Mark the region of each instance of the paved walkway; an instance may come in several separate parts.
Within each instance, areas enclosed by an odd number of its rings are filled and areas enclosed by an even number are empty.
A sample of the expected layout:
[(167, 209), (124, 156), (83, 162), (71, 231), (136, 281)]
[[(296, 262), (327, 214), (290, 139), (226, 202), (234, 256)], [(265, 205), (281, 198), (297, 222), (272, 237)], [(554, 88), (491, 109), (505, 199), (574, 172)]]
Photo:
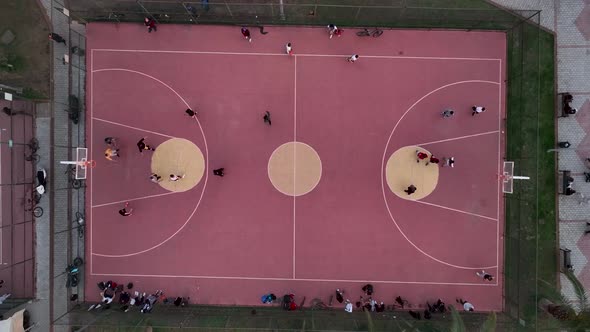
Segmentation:
[[(585, 183), (583, 172), (590, 171), (584, 164), (584, 159), (590, 157), (590, 0), (492, 0), (502, 6), (513, 9), (541, 10), (541, 25), (557, 34), (557, 92), (569, 92), (575, 97), (571, 106), (578, 109), (578, 116), (558, 119), (558, 141), (568, 141), (573, 145), (568, 149), (559, 149), (559, 170), (571, 170), (575, 181), (574, 188), (586, 198), (590, 198), (590, 184)], [(560, 246), (572, 249), (571, 256), (576, 275), (588, 291), (590, 288), (590, 235), (584, 236), (585, 223), (590, 220), (590, 204), (577, 195), (567, 196), (559, 195), (559, 235)], [(561, 274), (562, 291), (569, 299), (576, 300), (571, 283)]]

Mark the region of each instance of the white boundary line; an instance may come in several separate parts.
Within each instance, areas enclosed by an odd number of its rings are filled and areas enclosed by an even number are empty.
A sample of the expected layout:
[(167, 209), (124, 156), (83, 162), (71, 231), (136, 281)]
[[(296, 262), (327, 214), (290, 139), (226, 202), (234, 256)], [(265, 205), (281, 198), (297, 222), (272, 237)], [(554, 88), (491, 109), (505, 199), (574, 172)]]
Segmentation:
[[(382, 192), (387, 211), (391, 219), (401, 235), (403, 236), (405, 240), (419, 252), (431, 259), (441, 264), (460, 269), (474, 270), (477, 269), (495, 269), (499, 265), (479, 267), (469, 267), (452, 264), (434, 257), (423, 250), (413, 242), (409, 238), (395, 220), (387, 201), (385, 186), (384, 174), (386, 154), (394, 133), (401, 122), (410, 111), (425, 98), (438, 91), (455, 85), (469, 83), (476, 83), (501, 84), (498, 82), (479, 80), (467, 80), (465, 81), (460, 81), (447, 84), (439, 87), (431, 91), (420, 98), (409, 107), (399, 119), (390, 134), (385, 145), (382, 161), (381, 170), (381, 180)], [(498, 247), (496, 251), (500, 250)]]
[[(209, 167), (208, 148), (205, 134), (198, 118), (196, 120), (202, 135), (205, 148), (205, 157), (206, 161), (205, 168), (205, 178), (202, 190), (194, 209), (185, 222), (179, 229), (163, 241), (149, 248), (139, 251), (133, 253), (112, 255), (113, 254), (101, 254), (93, 252), (93, 248), (91, 245), (90, 252), (90, 256), (109, 257), (128, 257), (138, 255), (150, 251), (163, 245), (176, 236), (179, 232), (183, 230), (196, 212), (202, 201), (206, 188), (209, 175), (208, 174)], [(170, 90), (185, 104), (187, 108), (191, 108), (184, 98), (170, 86), (162, 81), (150, 75), (137, 71), (118, 68), (111, 69), (91, 70), (91, 80), (93, 79), (92, 75), (94, 72), (113, 71), (121, 71), (128, 72), (144, 76), (159, 82)], [(94, 133), (91, 126), (91, 138)], [(92, 56), (91, 63), (91, 69), (92, 67), (92, 62), (94, 58)], [(159, 134), (171, 138), (173, 137), (162, 134)], [(91, 87), (91, 101), (93, 90)], [(118, 124), (127, 127), (134, 128), (134, 127)], [(110, 122), (106, 120), (99, 120), (101, 121)], [(94, 82), (92, 81), (92, 87), (94, 86)], [(92, 205), (92, 195), (91, 197), (91, 207)], [(91, 115), (93, 111), (91, 106)], [(91, 275), (93, 274), (91, 266)]]
[(446, 139), (428, 142), (416, 144), (413, 145), (421, 146), (428, 145), (445, 142), (457, 140), (474, 137), (492, 134), (498, 133), (500, 131), (498, 130), (493, 130), (495, 131), (490, 131), (476, 134), (468, 135), (457, 137)]
[[(498, 126), (498, 174), (502, 174), (501, 165), (503, 161), (501, 155), (501, 138), (502, 126), (501, 122), (502, 114), (502, 86), (500, 83), (499, 88), (499, 97)], [(499, 254), (500, 256), (500, 240), (499, 242), (500, 234), (500, 220), (499, 222), (500, 214), (500, 200), (501, 190), (501, 181), (498, 181), (498, 191), (497, 198), (498, 196), (497, 209), (497, 217), (498, 221), (496, 229), (497, 248), (496, 253), (496, 257), (497, 275), (500, 275)], [(502, 64), (502, 60), (500, 60), (499, 65), (499, 82), (502, 82), (502, 70), (503, 72)], [(496, 283), (498, 282), (496, 279)]]
[(413, 200), (412, 202), (423, 204), (435, 207), (452, 211), (460, 213), (465, 214), (484, 219), (490, 220), (496, 222), (499, 220), (496, 218), (486, 216), (461, 210), (456, 209), (436, 204), (428, 202), (417, 200)]
[(94, 120), (111, 124), (135, 130), (157, 135), (162, 136), (168, 138), (175, 138), (175, 137), (165, 134), (141, 128), (123, 124), (121, 123), (108, 120), (100, 118), (93, 118), (93, 120)]
[[(235, 55), (258, 56), (289, 56), (284, 53), (272, 53), (238, 52), (210, 51), (193, 51), (171, 50), (157, 50), (135, 49), (95, 49), (92, 51), (109, 52), (121, 52), (144, 53), (159, 53), (182, 54), (193, 54), (216, 55)], [(499, 61), (502, 59), (496, 58), (474, 58), (452, 57), (435, 57), (413, 56), (397, 56), (375, 55), (363, 55), (363, 59), (369, 58), (386, 59), (405, 59), (428, 60), (456, 60), (479, 61)], [(350, 54), (298, 54), (295, 56), (304, 57), (350, 57)]]
[(137, 201), (147, 199), (164, 196), (175, 194), (183, 193), (185, 192), (167, 192), (165, 193), (157, 194), (139, 197), (131, 198), (119, 201), (110, 202), (91, 206), (91, 208), (95, 208), (113, 205), (119, 204), (127, 202)]
[(431, 285), (469, 286), (495, 287), (497, 285), (490, 283), (451, 283), (447, 282), (407, 281), (376, 280), (332, 279), (324, 279), (302, 278), (295, 279), (291, 278), (253, 277), (235, 276), (236, 277), (220, 276), (205, 276), (183, 275), (155, 275), (133, 274), (110, 274), (98, 273), (93, 275), (105, 276), (128, 277), (144, 277), (167, 278), (181, 278), (204, 279), (238, 280), (255, 280), (278, 281), (297, 281), (320, 282), (359, 283), (370, 283), (393, 284), (408, 284)]
[[(93, 206), (93, 187), (94, 189), (93, 172), (94, 174), (93, 168), (90, 168), (90, 186), (87, 187), (89, 192), (90, 198), (90, 247), (88, 251), (90, 258), (90, 275), (93, 275), (93, 257), (92, 253), (93, 247), (93, 237), (94, 233), (93, 229), (94, 221), (92, 204)], [(90, 108), (90, 147), (91, 151), (90, 151), (92, 159), (94, 160), (93, 155), (94, 155), (93, 140), (94, 133), (93, 126), (94, 121), (93, 112), (93, 92), (94, 88), (93, 73), (94, 65), (93, 67), (94, 59), (94, 49), (91, 50), (90, 67)]]
[[(179, 277), (198, 278), (221, 279), (264, 280), (287, 280), (329, 282), (363, 282), (386, 283), (421, 284), (456, 285), (493, 286), (498, 286), (497, 281), (495, 284), (455, 283), (406, 282), (391, 281), (345, 280), (313, 279), (295, 279), (295, 270), (293, 270), (293, 278), (289, 279), (250, 278), (246, 277), (225, 277), (203, 276), (184, 276), (150, 275), (114, 274), (93, 274), (91, 265), (91, 274), (96, 275), (150, 277)], [(103, 71), (108, 69), (93, 70), (94, 51), (160, 53), (195, 54), (230, 55), (278, 56), (285, 56), (285, 53), (250, 53), (226, 52), (173, 51), (147, 50), (99, 49), (93, 49), (91, 53), (91, 81), (93, 84), (93, 71)], [(502, 59), (490, 58), (463, 58), (441, 57), (420, 57), (398, 56), (364, 56), (364, 58), (405, 59), (446, 60), (489, 61), (499, 61), (501, 68)], [(386, 151), (394, 131), (405, 116), (416, 104), (429, 95), (443, 88), (453, 85), (463, 83), (490, 83), (500, 85), (501, 79), (501, 69), (500, 72), (500, 81), (496, 82), (479, 80), (475, 80), (455, 82), (444, 86), (437, 89), (424, 96), (408, 109), (401, 117), (391, 133), (386, 145), (382, 162), (382, 171)], [(397, 228), (407, 241), (419, 251), (428, 257), (442, 264), (462, 269), (487, 269), (498, 268), (499, 247), (497, 245), (497, 262), (496, 266), (481, 267), (464, 267), (444, 262), (429, 255), (412, 243), (402, 231), (395, 221), (385, 200), (388, 211)], [(160, 244), (145, 251), (127, 255), (102, 255), (92, 253), (92, 235), (91, 238), (91, 255), (106, 257), (123, 257), (135, 255), (151, 250), (165, 243), (177, 234), (186, 224), (176, 233)], [(350, 54), (342, 55), (298, 54), (298, 56), (321, 57), (346, 57)], [(180, 95), (166, 84), (149, 75), (138, 72), (137, 73), (148, 76), (160, 82), (168, 87), (174, 92), (184, 101)], [(383, 180), (383, 170), (382, 172), (382, 190), (385, 199), (385, 194)], [(207, 159), (206, 171), (208, 168), (208, 151), (206, 146)], [(90, 99), (92, 105), (92, 87)], [(93, 110), (91, 105), (91, 115), (92, 119)], [(201, 128), (205, 142), (206, 145), (206, 139)], [(204, 193), (205, 187), (201, 194), (201, 199)], [(92, 203), (92, 189), (91, 191), (91, 205)], [(118, 69), (133, 72), (132, 70)], [(208, 177), (206, 174), (205, 185)], [(293, 260), (293, 266), (295, 266), (295, 260)], [(92, 122), (91, 120), (91, 133), (92, 131)], [(498, 233), (497, 244), (499, 243)], [(187, 221), (192, 217), (192, 213)], [(501, 103), (501, 94), (499, 99)]]
[(295, 56), (294, 61), (294, 124), (294, 128), (293, 139), (294, 143), (293, 156), (293, 174), (294, 172), (293, 181), (294, 181), (293, 188), (293, 235), (292, 270), (292, 278), (295, 279), (296, 277), (296, 199), (297, 195), (296, 186), (296, 164), (297, 130), (297, 66), (297, 56)]

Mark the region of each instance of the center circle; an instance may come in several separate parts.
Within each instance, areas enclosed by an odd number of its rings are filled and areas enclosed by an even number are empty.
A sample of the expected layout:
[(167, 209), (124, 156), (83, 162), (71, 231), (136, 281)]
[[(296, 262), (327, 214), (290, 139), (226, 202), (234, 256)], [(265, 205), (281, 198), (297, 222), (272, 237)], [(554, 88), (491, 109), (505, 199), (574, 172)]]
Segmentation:
[(298, 142), (288, 142), (278, 147), (272, 154), (269, 160), (268, 167), (268, 175), (271, 182), (276, 189), (282, 193), (289, 196), (299, 196), (304, 195), (310, 192), (316, 187), (320, 180), (322, 171), (322, 166), (320, 158), (317, 152), (310, 146), (304, 143)]
[[(199, 148), (192, 142), (186, 139), (178, 138), (172, 138), (157, 146), (152, 157), (151, 164), (151, 171), (161, 177), (159, 184), (162, 187), (170, 191), (181, 192), (189, 190), (196, 186), (203, 177), (205, 169), (205, 163), (203, 154)], [(178, 181), (170, 181), (170, 175), (175, 175), (181, 177)]]
[[(439, 174), (439, 164), (427, 163), (427, 159), (418, 161), (417, 152), (422, 152), (432, 156), (430, 152), (422, 148), (415, 146), (407, 146), (399, 149), (392, 154), (387, 162), (385, 171), (387, 184), (392, 192), (401, 198), (409, 200), (419, 200), (431, 194), (437, 186)], [(403, 192), (411, 185), (416, 186), (416, 191), (409, 196), (407, 192)]]

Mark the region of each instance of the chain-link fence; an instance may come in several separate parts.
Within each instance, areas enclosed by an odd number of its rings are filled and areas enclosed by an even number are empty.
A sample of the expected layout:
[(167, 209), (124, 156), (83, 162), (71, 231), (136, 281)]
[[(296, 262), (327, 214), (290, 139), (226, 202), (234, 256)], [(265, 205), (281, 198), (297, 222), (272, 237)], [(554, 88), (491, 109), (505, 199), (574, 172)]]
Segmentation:
[(51, 215), (50, 239), (51, 280), (49, 284), (51, 291), (51, 320), (57, 320), (73, 308), (74, 302), (69, 300), (74, 294), (83, 299), (84, 280), (76, 287), (66, 288), (67, 273), (66, 269), (76, 257), (84, 257), (84, 226), (77, 222), (78, 217), (83, 216), (85, 207), (85, 185), (78, 189), (74, 181), (74, 175), (59, 161), (75, 160), (76, 147), (85, 147), (85, 99), (86, 49), (85, 26), (71, 14), (60, 0), (51, 0), (51, 20), (53, 24), (53, 31), (67, 40), (65, 45), (54, 43), (52, 48), (53, 78), (52, 118), (50, 131), (51, 151)]
[(555, 156), (546, 151), (555, 147), (555, 135), (554, 40), (553, 35), (538, 28), (540, 13), (533, 13), (524, 21), (507, 31), (508, 52), (507, 111), (506, 127), (507, 137), (507, 150), (506, 159), (515, 162), (515, 175), (529, 176), (530, 180), (515, 181), (514, 193), (505, 196), (506, 208), (505, 253), (505, 283), (506, 311), (523, 325), (542, 329), (543, 324), (539, 324), (538, 303), (547, 289), (553, 293), (557, 288), (557, 252), (555, 165)]
[[(61, 31), (73, 45), (84, 51), (85, 39), (70, 17), (77, 16), (79, 21), (142, 22), (144, 17), (153, 17), (160, 23), (269, 25), (324, 25), (330, 23), (346, 26), (373, 26), (404, 28), (487, 29), (506, 31), (508, 56), (507, 71), (507, 116), (505, 120), (506, 142), (506, 160), (515, 161), (515, 174), (529, 176), (531, 180), (515, 183), (514, 194), (506, 195), (505, 264), (505, 312), (522, 325), (540, 328), (537, 306), (545, 288), (557, 288), (555, 196), (555, 159), (544, 151), (554, 146), (554, 36), (539, 28), (539, 11), (506, 11), (485, 1), (399, 0), (353, 0), (346, 2), (326, 0), (310, 0), (306, 2), (293, 0), (251, 1), (210, 1), (86, 0), (72, 1), (68, 18), (64, 13), (62, 4), (55, 0), (54, 18), (67, 20), (68, 31)], [(115, 326), (123, 331), (145, 326), (202, 330), (210, 328), (236, 329), (241, 328), (287, 330), (368, 330), (366, 317), (357, 315), (347, 316), (338, 312), (260, 312), (254, 315), (241, 309), (194, 307), (156, 310), (154, 314), (146, 316), (132, 313), (125, 314), (115, 311), (86, 313), (84, 309), (74, 309), (67, 299), (72, 292), (64, 289), (65, 280), (64, 269), (74, 256), (83, 254), (83, 244), (72, 224), (74, 212), (83, 211), (84, 191), (67, 190), (68, 181), (58, 160), (71, 160), (73, 148), (84, 145), (84, 53), (69, 48), (70, 62), (66, 64), (56, 62), (54, 66), (63, 66), (68, 76), (53, 78), (58, 85), (64, 79), (69, 83), (64, 95), (55, 96), (54, 109), (55, 124), (54, 132), (56, 189), (55, 206), (53, 253), (54, 267), (54, 316), (56, 325), (78, 327), (93, 331), (112, 330)], [(388, 313), (374, 322), (378, 330), (398, 330), (411, 326), (404, 320), (398, 320), (395, 313)], [(63, 109), (72, 106), (56, 100), (67, 100), (71, 93), (78, 98), (81, 111), (78, 125), (71, 123)], [(499, 328), (504, 331), (511, 330), (513, 321), (499, 318)], [(479, 316), (468, 316), (476, 321), (466, 323), (474, 328), (484, 320)], [(58, 210), (57, 205), (67, 201), (72, 205)], [(64, 253), (64, 242), (71, 248)]]
[(317, 0), (300, 1), (296, 0), (243, 1), (237, 0), (212, 0), (190, 1), (161, 0), (157, 1), (145, 0), (107, 0), (103, 1), (77, 0), (72, 3), (71, 12), (88, 21), (137, 22), (142, 21), (144, 17), (153, 17), (159, 23), (220, 24), (263, 25), (324, 25), (330, 23), (345, 26), (364, 26), (473, 29), (508, 29), (524, 18), (504, 10), (483, 1), (399, 0), (351, 0), (347, 1)]

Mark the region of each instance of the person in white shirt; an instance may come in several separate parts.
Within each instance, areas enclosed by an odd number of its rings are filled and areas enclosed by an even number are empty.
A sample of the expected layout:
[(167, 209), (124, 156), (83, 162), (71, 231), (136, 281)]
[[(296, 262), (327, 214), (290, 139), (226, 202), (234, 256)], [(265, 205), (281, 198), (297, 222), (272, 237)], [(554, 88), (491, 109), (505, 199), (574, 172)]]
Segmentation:
[(469, 302), (459, 298), (460, 299), (456, 299), (457, 303), (459, 303), (463, 305), (464, 310), (470, 312), (474, 311), (475, 308), (474, 308), (473, 304), (472, 304)]
[(351, 302), (347, 298), (345, 306), (345, 311), (349, 313), (352, 313), (353, 309), (353, 306)]
[(334, 24), (329, 24), (327, 27), (329, 33), (329, 37), (331, 40), (333, 36), (338, 29)]
[(286, 44), (285, 49), (286, 47), (286, 52), (288, 55), (292, 55), (293, 54), (292, 51), (292, 45), (290, 42)]
[(184, 178), (184, 175), (180, 175), (170, 174), (170, 181), (171, 181), (175, 182), (180, 180), (180, 179)]
[(481, 106), (473, 106), (472, 109), (472, 116), (485, 112), (486, 108)]
[(347, 61), (352, 63), (356, 62), (359, 58), (359, 55), (355, 54), (354, 54), (348, 58), (347, 57)]

